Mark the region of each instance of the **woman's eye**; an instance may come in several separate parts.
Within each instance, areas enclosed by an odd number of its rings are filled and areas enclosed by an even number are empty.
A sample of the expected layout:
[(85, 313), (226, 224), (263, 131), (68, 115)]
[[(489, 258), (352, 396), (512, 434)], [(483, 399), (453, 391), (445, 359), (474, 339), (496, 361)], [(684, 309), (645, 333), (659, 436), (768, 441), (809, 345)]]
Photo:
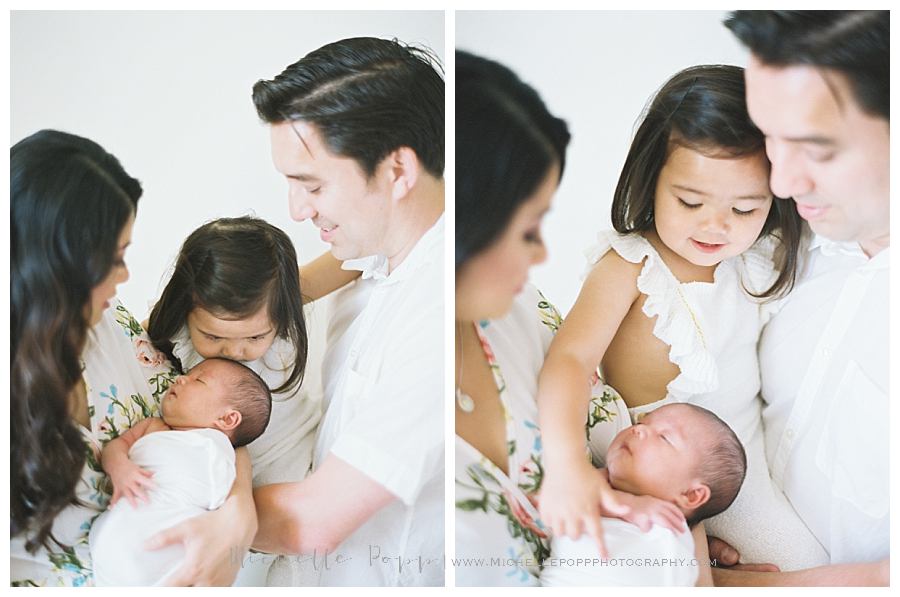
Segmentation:
[(703, 204), (697, 203), (689, 203), (684, 200), (680, 198), (678, 198), (679, 203), (683, 206), (689, 209), (694, 209), (698, 208)]
[(542, 244), (542, 238), (539, 230), (535, 230), (526, 232), (524, 236), (524, 240), (529, 243), (538, 244)]

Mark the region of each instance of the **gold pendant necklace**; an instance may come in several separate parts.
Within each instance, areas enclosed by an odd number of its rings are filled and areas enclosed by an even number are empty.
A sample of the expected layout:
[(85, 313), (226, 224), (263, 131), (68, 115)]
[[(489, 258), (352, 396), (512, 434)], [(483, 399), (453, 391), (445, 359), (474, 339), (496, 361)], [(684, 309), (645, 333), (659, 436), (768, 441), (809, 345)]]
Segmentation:
[(464, 366), (463, 351), (462, 323), (458, 322), (457, 327), (459, 339), (458, 346), (458, 352), (459, 372), (457, 385), (455, 390), (456, 402), (460, 410), (468, 414), (472, 413), (475, 408), (475, 403), (472, 397), (462, 391), (461, 387), (463, 375), (463, 364)]

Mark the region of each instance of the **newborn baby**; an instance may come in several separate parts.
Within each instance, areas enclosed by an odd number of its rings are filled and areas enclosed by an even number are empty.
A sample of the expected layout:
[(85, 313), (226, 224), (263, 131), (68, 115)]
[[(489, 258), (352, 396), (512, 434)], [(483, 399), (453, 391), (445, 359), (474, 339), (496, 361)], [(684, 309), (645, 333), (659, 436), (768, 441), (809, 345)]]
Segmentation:
[(236, 475), (234, 448), (249, 444), (266, 430), (271, 412), (271, 393), (264, 381), (252, 370), (235, 361), (215, 358), (206, 360), (175, 380), (161, 401), (161, 418), (145, 418), (103, 447), (102, 464), (114, 486), (109, 509), (94, 521), (89, 538), (95, 581), (97, 586), (122, 585), (148, 586), (161, 583), (180, 566), (184, 549), (179, 544), (152, 551), (143, 550), (143, 544), (149, 537), (186, 519), (219, 507), (229, 494)]
[[(644, 416), (638, 423), (619, 432), (609, 446), (604, 471), (612, 488), (636, 496), (649, 496), (674, 504), (692, 526), (725, 510), (736, 498), (746, 474), (746, 455), (739, 440), (730, 427), (710, 411), (691, 404), (677, 403), (660, 407)], [(663, 526), (654, 526), (646, 533), (633, 524), (615, 518), (603, 518), (603, 531), (610, 560), (600, 561), (595, 541), (585, 535), (575, 541), (564, 536), (552, 539), (550, 559), (540, 575), (543, 586), (654, 585), (695, 585), (699, 571), (694, 555), (694, 543), (690, 532), (677, 533)]]

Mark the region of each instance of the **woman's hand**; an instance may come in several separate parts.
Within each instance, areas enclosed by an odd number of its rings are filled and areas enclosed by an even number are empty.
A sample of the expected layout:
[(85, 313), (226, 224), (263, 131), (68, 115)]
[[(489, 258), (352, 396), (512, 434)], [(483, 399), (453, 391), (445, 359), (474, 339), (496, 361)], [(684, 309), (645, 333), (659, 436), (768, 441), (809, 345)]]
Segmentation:
[(180, 568), (163, 581), (170, 586), (228, 586), (233, 583), (241, 567), (244, 557), (256, 534), (258, 523), (252, 495), (250, 460), (245, 448), (239, 448), (236, 452), (236, 465), (237, 475), (231, 493), (221, 507), (216, 510), (194, 517), (154, 535), (144, 545), (145, 549), (153, 550), (180, 543), (185, 548), (184, 561)]
[(585, 532), (595, 541), (602, 559), (609, 557), (604, 543), (601, 519), (603, 513), (622, 518), (630, 512), (629, 506), (623, 504), (615, 491), (610, 486), (602, 472), (592, 467), (588, 461), (584, 459), (571, 466), (561, 475), (553, 476), (549, 474), (544, 478), (540, 492), (539, 501), (541, 519), (555, 534), (567, 536), (572, 539), (577, 539)]

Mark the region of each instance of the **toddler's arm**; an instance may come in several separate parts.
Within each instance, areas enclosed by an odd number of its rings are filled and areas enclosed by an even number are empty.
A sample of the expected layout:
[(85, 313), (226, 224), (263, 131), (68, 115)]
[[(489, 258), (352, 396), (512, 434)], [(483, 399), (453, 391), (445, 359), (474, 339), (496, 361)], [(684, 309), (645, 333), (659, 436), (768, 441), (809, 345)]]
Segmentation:
[(169, 428), (161, 419), (154, 417), (148, 417), (139, 422), (114, 439), (108, 442), (103, 448), (101, 456), (102, 466), (112, 481), (114, 490), (109, 506), (114, 506), (119, 499), (124, 496), (130, 502), (133, 507), (137, 506), (137, 499), (148, 501), (145, 488), (153, 488), (152, 473), (134, 464), (128, 457), (128, 453), (132, 445), (143, 436), (153, 432)]
[(541, 490), (540, 507), (541, 519), (556, 533), (575, 539), (585, 532), (595, 539), (601, 554), (605, 555), (601, 526), (601, 501), (609, 511), (621, 516), (627, 511), (612, 494), (608, 483), (600, 472), (593, 468), (586, 455), (585, 423), (590, 397), (591, 378), (623, 320), (639, 296), (636, 281), (642, 265), (627, 262), (611, 250), (594, 267), (586, 279), (576, 302), (550, 346), (539, 380), (538, 395), (539, 421), (543, 440), (546, 471)]
[(344, 286), (360, 276), (361, 272), (357, 270), (345, 270), (341, 268), (342, 262), (334, 257), (330, 252), (326, 252), (307, 264), (300, 266), (299, 271), (304, 303), (315, 301)]

